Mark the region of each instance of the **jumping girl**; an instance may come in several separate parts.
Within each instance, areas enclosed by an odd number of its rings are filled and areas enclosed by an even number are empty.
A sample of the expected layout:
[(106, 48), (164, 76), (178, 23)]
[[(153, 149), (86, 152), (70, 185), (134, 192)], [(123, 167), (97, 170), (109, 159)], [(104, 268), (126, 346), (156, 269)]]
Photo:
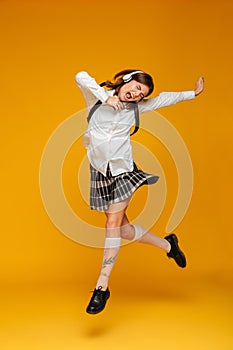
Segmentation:
[(152, 76), (140, 70), (134, 70), (128, 69), (115, 74), (113, 83), (108, 80), (100, 85), (86, 72), (80, 72), (74, 77), (85, 99), (89, 113), (88, 120), (88, 129), (84, 137), (85, 144), (90, 165), (91, 180), (90, 197), (90, 206), (92, 210), (104, 211), (106, 216), (106, 234), (103, 261), (102, 266), (96, 286), (86, 311), (90, 314), (97, 314), (103, 310), (110, 295), (108, 284), (109, 278), (120, 248), (121, 238), (132, 241), (149, 244), (163, 249), (169, 258), (173, 258), (178, 266), (182, 268), (186, 267), (186, 259), (178, 244), (178, 240), (176, 234), (171, 234), (163, 238), (158, 237), (140, 226), (130, 224), (126, 214), (127, 207), (136, 189), (145, 184), (152, 184), (157, 182), (158, 176), (146, 173), (138, 169), (132, 158), (132, 151), (130, 141), (130, 132), (133, 125), (135, 125), (134, 134), (139, 126), (139, 114), (154, 110), (186, 100), (190, 100), (201, 93), (204, 87), (204, 79), (200, 78), (196, 81), (195, 89), (191, 91), (175, 92), (163, 92), (154, 98), (144, 99), (152, 93), (154, 86)]

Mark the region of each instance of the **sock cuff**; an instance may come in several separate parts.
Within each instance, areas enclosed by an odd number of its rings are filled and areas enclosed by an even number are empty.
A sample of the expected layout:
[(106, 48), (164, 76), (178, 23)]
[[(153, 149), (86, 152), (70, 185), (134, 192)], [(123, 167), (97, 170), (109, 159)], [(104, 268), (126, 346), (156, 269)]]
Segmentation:
[(135, 235), (133, 240), (135, 241), (141, 238), (147, 231), (146, 229), (140, 226), (134, 225), (133, 226), (135, 230)]
[(108, 236), (105, 240), (105, 248), (118, 248), (120, 247), (121, 239), (120, 237), (115, 238), (109, 237)]

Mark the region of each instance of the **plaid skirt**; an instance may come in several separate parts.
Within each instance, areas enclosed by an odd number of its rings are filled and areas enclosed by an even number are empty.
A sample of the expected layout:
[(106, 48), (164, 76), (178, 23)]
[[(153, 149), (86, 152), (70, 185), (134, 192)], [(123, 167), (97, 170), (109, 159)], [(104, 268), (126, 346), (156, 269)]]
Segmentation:
[(93, 210), (103, 211), (107, 210), (110, 204), (117, 203), (122, 201), (130, 197), (136, 189), (143, 185), (148, 184), (153, 184), (158, 181), (159, 177), (151, 174), (146, 173), (138, 169), (134, 162), (134, 170), (131, 172), (126, 172), (116, 176), (112, 176), (110, 169), (108, 164), (107, 172), (105, 176), (90, 165), (91, 180), (90, 191), (90, 209)]

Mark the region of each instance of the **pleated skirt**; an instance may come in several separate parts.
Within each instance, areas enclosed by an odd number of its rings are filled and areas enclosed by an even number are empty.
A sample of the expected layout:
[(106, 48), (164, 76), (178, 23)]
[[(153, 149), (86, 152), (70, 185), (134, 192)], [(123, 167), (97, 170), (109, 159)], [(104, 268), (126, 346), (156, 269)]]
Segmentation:
[(157, 182), (159, 178), (159, 176), (143, 172), (143, 171), (138, 169), (134, 162), (134, 168), (132, 172), (126, 172), (116, 176), (112, 176), (109, 165), (105, 176), (94, 168), (90, 163), (91, 182), (90, 187), (90, 209), (93, 210), (103, 211), (107, 210), (110, 204), (118, 203), (132, 196), (132, 195), (140, 186), (153, 184)]

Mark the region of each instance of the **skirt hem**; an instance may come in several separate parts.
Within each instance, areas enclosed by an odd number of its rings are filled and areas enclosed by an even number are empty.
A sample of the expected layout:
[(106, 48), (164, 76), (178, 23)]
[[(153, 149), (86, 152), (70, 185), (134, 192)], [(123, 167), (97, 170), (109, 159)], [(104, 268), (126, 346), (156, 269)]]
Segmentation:
[(144, 185), (148, 185), (156, 183), (160, 177), (155, 175), (146, 173), (138, 169), (134, 162), (134, 170), (131, 172), (127, 172), (116, 176), (112, 176), (109, 167), (106, 176), (97, 171), (92, 165), (90, 165), (91, 175), (90, 202), (90, 210), (105, 211), (108, 209), (109, 205), (118, 203), (128, 198), (140, 187)]

